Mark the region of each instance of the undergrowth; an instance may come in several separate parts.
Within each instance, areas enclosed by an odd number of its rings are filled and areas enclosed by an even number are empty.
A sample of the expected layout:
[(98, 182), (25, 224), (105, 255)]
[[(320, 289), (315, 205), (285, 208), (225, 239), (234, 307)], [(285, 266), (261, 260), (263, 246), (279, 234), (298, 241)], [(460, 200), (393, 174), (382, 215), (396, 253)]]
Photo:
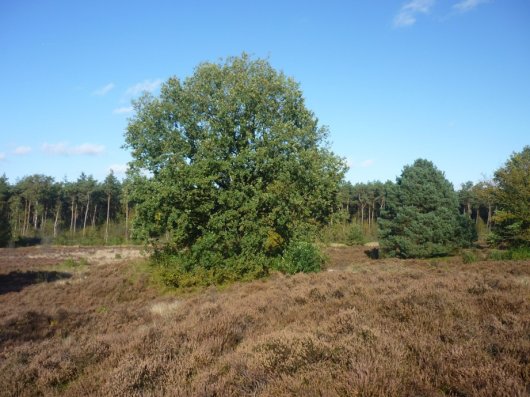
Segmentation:
[(186, 251), (177, 253), (171, 252), (157, 251), (153, 254), (151, 259), (153, 279), (159, 281), (167, 287), (183, 289), (191, 289), (213, 285), (221, 286), (231, 284), (237, 281), (250, 281), (268, 276), (271, 271), (278, 271), (289, 274), (319, 272), (324, 264), (325, 258), (317, 245), (303, 241), (296, 241), (291, 243), (282, 255), (278, 257), (269, 257), (265, 255), (253, 256), (242, 255), (224, 259), (212, 258), (212, 262), (199, 264), (194, 261), (193, 255)]

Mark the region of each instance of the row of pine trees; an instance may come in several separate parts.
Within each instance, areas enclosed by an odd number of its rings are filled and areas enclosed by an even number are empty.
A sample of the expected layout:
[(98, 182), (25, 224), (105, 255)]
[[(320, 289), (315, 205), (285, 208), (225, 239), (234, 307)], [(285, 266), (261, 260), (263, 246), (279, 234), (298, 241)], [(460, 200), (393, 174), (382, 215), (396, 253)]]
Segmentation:
[(5, 175), (0, 180), (1, 230), (0, 242), (3, 246), (9, 243), (22, 244), (26, 242), (53, 241), (61, 243), (127, 243), (131, 236), (131, 222), (134, 212), (134, 203), (131, 199), (131, 181), (128, 177), (121, 182), (112, 172), (101, 182), (83, 173), (74, 181), (57, 181), (49, 176), (38, 174), (27, 176), (10, 185)]

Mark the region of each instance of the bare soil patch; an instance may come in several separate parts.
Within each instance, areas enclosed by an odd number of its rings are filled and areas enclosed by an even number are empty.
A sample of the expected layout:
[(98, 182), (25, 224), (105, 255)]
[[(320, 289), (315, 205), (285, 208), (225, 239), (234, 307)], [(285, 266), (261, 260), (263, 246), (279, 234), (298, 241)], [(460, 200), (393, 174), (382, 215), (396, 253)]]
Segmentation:
[[(98, 248), (54, 248), (3, 250), (0, 254), (0, 276), (18, 280), (19, 273), (38, 272), (65, 272), (70, 277), (34, 278), (40, 281), (15, 281), (23, 287), (4, 290), (0, 295), (0, 395), (135, 396), (295, 395), (304, 396), (396, 396), (411, 395), (434, 396), (526, 396), (530, 391), (530, 261), (480, 262), (463, 265), (460, 260), (418, 261), (372, 260), (364, 252), (368, 247), (333, 247), (328, 250), (329, 271), (317, 274), (288, 276), (276, 274), (265, 280), (233, 285), (223, 290), (210, 288), (194, 295), (161, 295), (131, 263), (141, 257), (140, 252), (117, 251), (98, 254)], [(58, 270), (53, 266), (71, 255), (84, 255), (90, 263), (84, 269)]]

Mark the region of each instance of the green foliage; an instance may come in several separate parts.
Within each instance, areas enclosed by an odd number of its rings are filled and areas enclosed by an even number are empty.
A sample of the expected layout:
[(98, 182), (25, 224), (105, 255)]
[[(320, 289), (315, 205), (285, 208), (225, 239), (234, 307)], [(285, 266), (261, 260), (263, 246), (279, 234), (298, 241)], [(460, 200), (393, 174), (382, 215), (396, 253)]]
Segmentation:
[(324, 258), (318, 247), (311, 243), (303, 241), (295, 241), (297, 242), (292, 242), (277, 265), (277, 269), (286, 273), (291, 274), (302, 272), (307, 273), (320, 271), (322, 266), (324, 263)]
[(7, 178), (4, 174), (0, 179), (0, 247), (6, 246), (9, 242), (11, 238), (10, 212), (9, 202), (10, 194), (10, 190)]
[(266, 276), (268, 272), (267, 264), (263, 256), (252, 259), (241, 257), (233, 258), (211, 262), (206, 266), (202, 263), (194, 262), (194, 256), (182, 252), (176, 253), (170, 250), (156, 251), (152, 257), (152, 263), (158, 276), (163, 284), (170, 287), (187, 289), (191, 288), (225, 284), (240, 280), (249, 280)]
[(64, 269), (70, 269), (70, 270), (82, 268), (87, 266), (88, 265), (88, 261), (84, 258), (75, 259), (73, 258), (68, 258), (60, 263), (57, 268)]
[(530, 247), (530, 146), (526, 146), (522, 152), (513, 154), (503, 167), (496, 171), (494, 177), (497, 187), (494, 194), (498, 205), (498, 209), (494, 216), (495, 223), (493, 241), (499, 244), (503, 244), (512, 247)]
[(464, 251), (462, 254), (462, 260), (464, 264), (474, 263), (475, 262), (479, 260), (479, 259), (475, 252), (471, 251)]
[[(333, 223), (326, 226), (321, 229), (319, 235), (319, 240), (325, 244), (336, 243), (350, 245), (362, 245), (369, 238), (361, 225), (355, 221), (349, 222), (339, 215), (335, 214)], [(339, 214), (345, 214), (342, 210)]]
[(356, 223), (352, 223), (349, 228), (348, 232), (347, 243), (350, 245), (360, 245), (364, 244), (365, 240), (365, 239), (362, 226)]
[(403, 171), (395, 186), (389, 188), (385, 208), (381, 213), (379, 223), (380, 245), (383, 255), (403, 257), (404, 258), (445, 256), (457, 248), (469, 245), (475, 237), (474, 229), (468, 220), (459, 214), (459, 206), (458, 199), (451, 184), (445, 179), (444, 174), (435, 167), (430, 161), (419, 159), (411, 166), (405, 166)]
[(136, 244), (140, 244), (140, 241), (133, 239), (126, 239), (125, 234), (125, 227), (124, 222), (113, 222), (109, 224), (107, 242), (105, 238), (105, 224), (95, 228), (89, 227), (84, 237), (82, 234), (82, 230), (78, 231), (74, 234), (68, 231), (61, 232), (54, 238), (40, 239), (39, 241), (48, 242), (55, 245), (64, 245), (68, 246), (73, 245), (94, 246), (109, 245)]
[(530, 259), (530, 248), (526, 247), (518, 247), (520, 248), (515, 248), (507, 250), (492, 250), (489, 252), (488, 259), (493, 260), (526, 260)]
[[(276, 71), (265, 60), (252, 60), (245, 54), (220, 64), (206, 63), (199, 65), (192, 76), (182, 81), (172, 77), (162, 87), (160, 97), (145, 96), (135, 103), (136, 113), (128, 125), (126, 142), (133, 155), (132, 169), (138, 174), (134, 181), (133, 198), (138, 204), (134, 226), (136, 235), (144, 241), (178, 257), (180, 270), (213, 279), (227, 271), (242, 278), (252, 274), (262, 274), (260, 268), (280, 257), (296, 236), (309, 233), (327, 222), (331, 213), (336, 209), (338, 188), (345, 170), (344, 162), (325, 147), (326, 129), (319, 127), (314, 114), (307, 109), (298, 83)], [(150, 177), (141, 177), (140, 171), (147, 171)]]

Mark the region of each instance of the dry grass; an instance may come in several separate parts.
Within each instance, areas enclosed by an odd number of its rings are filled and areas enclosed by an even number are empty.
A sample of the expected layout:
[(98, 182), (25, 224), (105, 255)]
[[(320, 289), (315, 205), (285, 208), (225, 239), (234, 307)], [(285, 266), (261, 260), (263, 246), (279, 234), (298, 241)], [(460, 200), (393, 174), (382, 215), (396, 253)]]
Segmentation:
[[(530, 392), (530, 261), (480, 262), (464, 265), (459, 260), (438, 262), (369, 260), (359, 248), (334, 247), (328, 250), (333, 271), (288, 277), (276, 275), (267, 280), (233, 285), (222, 292), (212, 288), (191, 296), (162, 296), (149, 284), (147, 275), (138, 274), (126, 261), (116, 261), (106, 266), (90, 266), (81, 273), (73, 273), (60, 279), (35, 278), (12, 290), (0, 294), (0, 395), (136, 396), (165, 395), (177, 396), (284, 395), (315, 396), (494, 396), (525, 396)], [(53, 272), (51, 268), (26, 260), (19, 264), (0, 259), (1, 282), (5, 283), (13, 272)]]

